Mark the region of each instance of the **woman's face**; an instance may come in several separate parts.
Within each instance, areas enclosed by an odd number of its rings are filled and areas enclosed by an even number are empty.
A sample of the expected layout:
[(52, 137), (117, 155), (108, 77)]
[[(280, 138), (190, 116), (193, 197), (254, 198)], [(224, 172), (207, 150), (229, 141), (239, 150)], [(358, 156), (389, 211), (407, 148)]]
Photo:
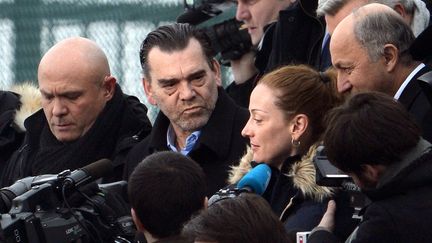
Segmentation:
[(275, 94), (278, 90), (274, 90), (263, 84), (258, 84), (251, 94), (249, 107), (250, 117), (242, 132), (242, 136), (249, 138), (253, 154), (253, 160), (257, 162), (264, 162), (274, 166), (279, 167), (286, 158), (292, 154), (291, 133), (291, 121), (286, 120), (283, 111), (275, 105), (277, 98)]

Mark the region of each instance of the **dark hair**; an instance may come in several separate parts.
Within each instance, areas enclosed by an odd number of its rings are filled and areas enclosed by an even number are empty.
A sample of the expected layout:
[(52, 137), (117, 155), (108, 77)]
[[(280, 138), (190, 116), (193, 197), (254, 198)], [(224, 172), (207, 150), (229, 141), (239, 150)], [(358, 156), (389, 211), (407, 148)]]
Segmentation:
[(208, 209), (203, 211), (189, 222), (185, 226), (183, 230), (184, 235), (196, 240), (207, 241), (213, 241), (227, 243), (247, 242), (252, 243), (270, 242), (275, 243), (284, 243), (289, 241), (286, 232), (282, 223), (274, 213), (265, 199), (255, 194), (243, 193), (237, 197), (220, 201), (211, 205)]
[(388, 95), (376, 92), (368, 92), (366, 93), (359, 93), (351, 98), (343, 105), (330, 111), (327, 118), (327, 128), (324, 135), (324, 142), (325, 150), (329, 160), (337, 167), (345, 172), (352, 172), (359, 175), (362, 171), (361, 164), (370, 164), (389, 165), (398, 160), (403, 153), (417, 144), (420, 137), (420, 130), (406, 109), (399, 103)]
[(183, 224), (190, 219), (192, 215), (204, 207), (204, 202), (206, 195), (206, 184), (204, 172), (200, 166), (191, 159), (179, 153), (169, 151), (155, 153), (147, 157), (135, 168), (130, 177), (128, 185), (128, 193), (130, 202), (138, 217), (148, 232), (156, 237), (161, 238), (180, 234)]
[(180, 51), (186, 48), (192, 38), (196, 39), (200, 44), (209, 66), (212, 70), (214, 69), (213, 58), (215, 54), (211, 46), (210, 40), (202, 30), (198, 29), (191, 25), (183, 23), (176, 23), (169, 25), (161, 26), (149, 33), (143, 41), (140, 48), (140, 61), (145, 77), (150, 81), (150, 69), (148, 59), (148, 55), (152, 48), (157, 47), (162, 51), (170, 53), (174, 51)]
[(341, 103), (341, 97), (336, 90), (336, 76), (330, 70), (324, 73), (316, 71), (312, 68), (305, 65), (288, 65), (275, 70), (265, 75), (259, 82), (274, 90), (279, 100), (274, 104), (283, 111), (287, 120), (291, 119), (295, 114), (304, 114), (308, 117), (311, 131), (311, 140), (307, 147), (316, 142), (320, 137), (324, 131), (324, 116), (330, 109)]

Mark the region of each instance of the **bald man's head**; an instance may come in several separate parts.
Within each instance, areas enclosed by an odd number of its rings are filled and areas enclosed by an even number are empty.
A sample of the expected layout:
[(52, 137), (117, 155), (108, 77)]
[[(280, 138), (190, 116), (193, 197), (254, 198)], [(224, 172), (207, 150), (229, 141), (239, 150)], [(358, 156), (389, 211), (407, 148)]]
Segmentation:
[(338, 35), (349, 33), (354, 31), (353, 26), (355, 22), (357, 23), (363, 20), (367, 16), (372, 14), (383, 13), (393, 14), (393, 15), (397, 16), (397, 13), (391, 8), (385, 5), (376, 3), (371, 3), (373, 4), (368, 4), (358, 8), (353, 9), (348, 15), (339, 22), (335, 28), (333, 32), (332, 38), (338, 38)]
[(394, 16), (398, 16), (401, 18), (392, 8), (383, 4), (377, 3), (371, 3), (366, 5), (365, 5), (357, 9), (353, 10), (353, 14), (356, 19), (360, 19), (365, 17), (369, 15), (374, 13), (377, 14), (377, 13), (380, 14), (384, 13), (393, 14)]
[(89, 74), (101, 77), (110, 75), (110, 69), (106, 55), (98, 45), (91, 40), (81, 37), (73, 37), (61, 41), (48, 50), (41, 60), (39, 66), (38, 75), (44, 75), (43, 71), (46, 71), (46, 67), (54, 67), (68, 70), (72, 68), (84, 71)]
[(91, 127), (105, 106), (106, 102), (110, 100), (114, 94), (116, 79), (110, 75), (110, 69), (106, 55), (96, 43), (88, 39), (80, 37), (73, 37), (61, 41), (52, 47), (43, 57), (40, 62), (38, 70), (38, 78), (39, 86), (42, 96), (42, 106), (49, 125), (52, 132), (57, 139), (64, 142), (73, 141), (83, 136)]
[(330, 50), (332, 58), (332, 63), (338, 72), (338, 91), (343, 92), (362, 91), (371, 90), (380, 91), (392, 95), (396, 92), (398, 85), (395, 81), (395, 77), (401, 69), (396, 67), (404, 67), (411, 66), (413, 61), (407, 50), (415, 38), (408, 24), (391, 8), (381, 4), (374, 3), (362, 7), (356, 10), (339, 23), (333, 33), (330, 44)]

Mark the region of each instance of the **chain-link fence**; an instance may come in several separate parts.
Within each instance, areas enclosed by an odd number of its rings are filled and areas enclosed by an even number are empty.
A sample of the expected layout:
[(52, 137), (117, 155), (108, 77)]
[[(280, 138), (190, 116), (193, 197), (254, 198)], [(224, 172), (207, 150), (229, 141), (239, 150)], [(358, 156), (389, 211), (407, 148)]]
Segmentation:
[[(117, 79), (126, 93), (137, 96), (142, 102), (146, 103), (144, 92), (140, 81), (141, 77), (139, 59), (139, 47), (141, 42), (150, 31), (160, 25), (174, 22), (177, 16), (183, 12), (183, 0), (177, 0), (44, 0), (0, 0), (0, 89), (7, 89), (15, 83), (26, 81), (37, 82), (37, 66), (42, 55), (53, 45), (63, 39), (73, 36), (83, 36), (91, 39), (98, 43), (107, 54), (111, 68), (112, 73)], [(153, 117), (156, 110), (152, 108), (149, 116)]]

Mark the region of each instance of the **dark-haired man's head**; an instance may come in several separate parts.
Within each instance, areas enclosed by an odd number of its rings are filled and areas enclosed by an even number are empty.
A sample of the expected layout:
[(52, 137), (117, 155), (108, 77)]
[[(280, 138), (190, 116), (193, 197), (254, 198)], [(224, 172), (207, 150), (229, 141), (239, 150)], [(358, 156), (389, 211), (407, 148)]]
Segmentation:
[(334, 109), (328, 114), (327, 121), (327, 127), (324, 137), (324, 144), (328, 158), (335, 166), (352, 176), (354, 180), (361, 188), (366, 189), (375, 187), (380, 176), (387, 167), (399, 161), (404, 153), (416, 146), (420, 139), (420, 130), (406, 109), (399, 103), (391, 97), (381, 93), (375, 92), (369, 92), (367, 93), (360, 93), (352, 97), (343, 105)]
[(175, 132), (177, 137), (186, 137), (194, 131), (200, 130), (208, 121), (216, 105), (216, 101), (218, 97), (218, 92), (217, 88), (221, 83), (221, 78), (220, 65), (213, 57), (214, 54), (211, 48), (209, 40), (203, 32), (187, 24), (173, 24), (160, 27), (149, 33), (141, 45), (140, 54), (140, 59), (144, 74), (143, 83), (145, 92), (150, 103), (159, 107), (163, 114), (168, 117)]
[(188, 221), (192, 215), (203, 209), (206, 201), (206, 185), (205, 176), (200, 166), (191, 159), (179, 153), (173, 152), (158, 152), (147, 157), (135, 168), (129, 179), (128, 190), (128, 194), (132, 209), (132, 215), (139, 231), (143, 231), (149, 243), (154, 239), (158, 239), (170, 237), (178, 235), (181, 231), (184, 223)]
[(198, 41), (200, 48), (205, 59), (210, 67), (213, 68), (213, 58), (215, 54), (211, 46), (210, 40), (204, 32), (191, 25), (176, 23), (176, 24), (160, 26), (155, 30), (149, 33), (141, 45), (140, 52), (140, 60), (144, 75), (148, 79), (150, 79), (150, 69), (151, 69), (149, 57), (150, 53), (153, 48), (157, 48), (164, 52), (171, 53), (186, 49), (192, 39)]

